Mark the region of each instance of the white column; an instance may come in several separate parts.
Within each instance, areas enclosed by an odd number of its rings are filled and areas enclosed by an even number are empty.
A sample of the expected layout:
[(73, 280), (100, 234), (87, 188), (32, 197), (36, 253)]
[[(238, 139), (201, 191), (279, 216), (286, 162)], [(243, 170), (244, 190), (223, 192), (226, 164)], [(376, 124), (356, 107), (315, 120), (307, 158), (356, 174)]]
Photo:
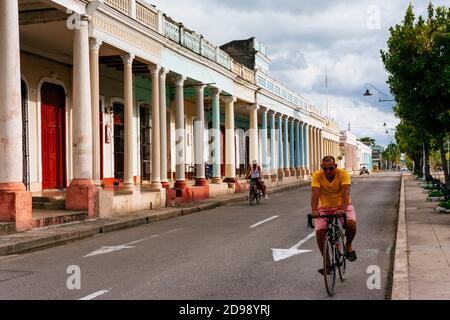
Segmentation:
[(168, 188), (169, 186), (167, 175), (167, 160), (168, 156), (167, 149), (167, 118), (166, 95), (166, 77), (168, 70), (162, 67), (159, 77), (159, 87), (160, 117), (161, 140), (160, 149), (161, 154), (160, 157), (161, 183), (164, 188)]
[(91, 97), (90, 71), (88, 25), (88, 21), (83, 19), (80, 27), (74, 30), (73, 41), (73, 121), (73, 174), (74, 180), (81, 179), (92, 180), (92, 120)]
[(186, 159), (185, 150), (185, 141), (184, 100), (184, 82), (186, 78), (180, 75), (176, 81), (176, 98), (175, 96), (176, 104), (176, 130), (175, 134), (176, 152), (175, 159), (176, 157), (176, 177), (175, 188), (184, 189), (187, 185), (185, 178), (185, 163)]
[(204, 135), (205, 131), (204, 120), (204, 85), (200, 85), (195, 87), (196, 93), (196, 119), (194, 125), (194, 155), (196, 170), (196, 186), (202, 186), (207, 185), (207, 181), (205, 176), (204, 151)]
[(258, 128), (258, 113), (259, 106), (256, 104), (251, 107), (250, 114), (250, 121), (249, 144), (250, 142), (249, 149), (249, 157), (250, 165), (254, 160), (258, 160), (259, 156), (259, 149)]
[(236, 98), (232, 96), (228, 96), (224, 98), (225, 106), (225, 178), (225, 182), (235, 182), (236, 178), (235, 140), (235, 136), (234, 113), (234, 103), (236, 102)]
[(20, 189), (25, 190), (22, 182), (23, 178), (22, 165), (22, 126), (21, 103), (20, 53), (19, 38), (18, 7), (17, 0), (0, 1), (0, 12), (2, 12), (2, 18), (0, 22), (0, 75), (1, 79), (0, 86), (0, 184), (5, 183), (17, 183)]
[(133, 77), (132, 66), (134, 58), (134, 54), (127, 54), (122, 56), (124, 64), (124, 134), (124, 147), (125, 151), (124, 164), (124, 189), (129, 190), (134, 190), (133, 167), (133, 158), (134, 158), (132, 134), (133, 118)]
[(92, 117), (92, 133), (93, 155), (93, 179), (96, 186), (100, 187), (101, 183), (100, 178), (101, 180), (100, 145), (100, 127), (99, 129), (100, 121), (99, 117), (100, 109), (99, 78), (99, 51), (102, 41), (95, 38), (90, 38), (90, 63), (91, 85), (91, 95)]
[(149, 66), (149, 69), (151, 74), (152, 94), (152, 111), (151, 115), (152, 121), (152, 180), (151, 189), (155, 190), (159, 190), (162, 188), (161, 179), (161, 167), (160, 156), (161, 152), (160, 145), (160, 108), (159, 85), (159, 76), (161, 67), (157, 65)]

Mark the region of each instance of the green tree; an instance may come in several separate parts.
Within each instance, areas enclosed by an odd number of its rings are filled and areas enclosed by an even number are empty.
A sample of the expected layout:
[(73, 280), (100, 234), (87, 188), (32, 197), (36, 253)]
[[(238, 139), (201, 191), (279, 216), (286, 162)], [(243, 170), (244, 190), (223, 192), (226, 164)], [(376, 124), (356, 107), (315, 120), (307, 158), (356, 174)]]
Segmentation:
[(395, 166), (399, 163), (400, 163), (400, 153), (401, 153), (398, 145), (393, 143), (389, 144), (387, 148), (383, 151), (382, 155), (383, 159), (387, 160), (389, 164), (390, 169), (391, 168)]
[(407, 154), (408, 158), (414, 161), (414, 170), (421, 178), (423, 174), (422, 168), (423, 164), (423, 146), (426, 139), (416, 127), (410, 125), (403, 120), (401, 120), (400, 124), (397, 126), (395, 136), (397, 142), (399, 146), (400, 151)]
[(374, 138), (366, 137), (364, 137), (357, 140), (368, 146), (372, 146), (371, 147), (376, 145), (376, 142)]
[[(391, 28), (387, 52), (381, 51), (382, 60), (389, 75), (388, 83), (397, 103), (394, 109), (397, 116), (409, 126), (417, 128), (425, 138), (430, 138), (423, 143), (427, 160), (431, 144), (431, 138), (435, 139), (440, 150), (441, 158), (445, 160), (444, 140), (450, 129), (450, 9), (445, 7), (434, 8), (430, 2), (428, 9), (428, 15), (425, 20), (421, 15), (416, 20), (412, 4), (408, 7), (403, 22)], [(445, 162), (444, 167), (446, 184), (450, 186), (447, 165)]]

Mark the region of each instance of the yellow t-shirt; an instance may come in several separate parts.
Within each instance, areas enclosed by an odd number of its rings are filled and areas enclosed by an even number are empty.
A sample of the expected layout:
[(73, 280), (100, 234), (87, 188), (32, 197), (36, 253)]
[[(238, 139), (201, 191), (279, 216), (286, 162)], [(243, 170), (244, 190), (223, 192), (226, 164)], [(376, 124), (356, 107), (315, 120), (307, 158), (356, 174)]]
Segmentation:
[[(322, 208), (337, 208), (342, 206), (342, 185), (351, 185), (350, 176), (348, 172), (344, 170), (340, 169), (336, 169), (335, 179), (330, 183), (326, 177), (323, 170), (319, 170), (315, 172), (312, 177), (312, 182), (310, 186), (320, 188), (319, 205)], [(351, 203), (351, 199), (349, 199), (349, 206)]]

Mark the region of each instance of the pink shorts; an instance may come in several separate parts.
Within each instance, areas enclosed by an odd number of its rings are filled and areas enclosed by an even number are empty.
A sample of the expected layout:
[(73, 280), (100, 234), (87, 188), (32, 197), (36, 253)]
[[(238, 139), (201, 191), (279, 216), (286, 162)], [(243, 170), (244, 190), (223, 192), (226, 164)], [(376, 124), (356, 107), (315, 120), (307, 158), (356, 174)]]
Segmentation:
[[(317, 231), (322, 230), (326, 230), (327, 229), (327, 225), (328, 219), (326, 218), (317, 218), (315, 222), (315, 230)], [(352, 204), (347, 207), (346, 216), (347, 214), (347, 220), (351, 220), (356, 222), (356, 213), (354, 208)], [(320, 215), (330, 215), (335, 214), (336, 210), (340, 209), (338, 208), (319, 208), (319, 211)], [(343, 222), (343, 219), (341, 219), (341, 222)]]

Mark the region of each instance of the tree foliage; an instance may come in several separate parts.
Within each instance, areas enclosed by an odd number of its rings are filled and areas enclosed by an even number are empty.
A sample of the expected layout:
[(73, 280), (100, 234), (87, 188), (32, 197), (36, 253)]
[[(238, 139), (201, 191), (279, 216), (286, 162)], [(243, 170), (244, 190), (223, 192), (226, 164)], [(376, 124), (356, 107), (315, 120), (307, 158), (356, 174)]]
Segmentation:
[[(382, 60), (389, 75), (388, 83), (397, 103), (394, 109), (396, 116), (400, 118), (402, 122), (398, 128), (401, 132), (396, 134), (401, 147), (412, 158), (416, 158), (419, 149), (428, 148), (434, 145), (438, 146), (444, 157), (443, 148), (444, 139), (450, 130), (450, 8), (442, 7), (434, 8), (431, 2), (428, 7), (428, 14), (426, 18), (414, 16), (413, 5), (409, 5), (402, 23), (390, 28), (390, 35), (387, 52), (381, 51)], [(449, 184), (447, 173), (446, 180)], [(437, 143), (431, 143), (433, 139)]]

